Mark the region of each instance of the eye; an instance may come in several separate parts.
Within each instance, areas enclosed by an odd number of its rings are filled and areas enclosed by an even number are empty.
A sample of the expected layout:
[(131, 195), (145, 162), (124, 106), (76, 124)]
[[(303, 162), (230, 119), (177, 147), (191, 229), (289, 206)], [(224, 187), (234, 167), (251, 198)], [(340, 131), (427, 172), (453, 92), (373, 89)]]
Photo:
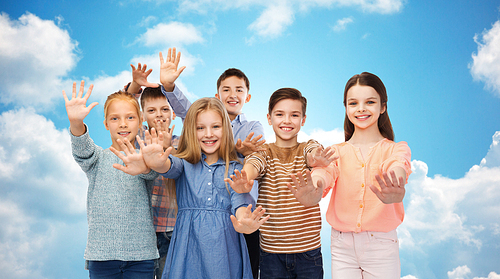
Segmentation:
[(128, 119), (131, 120), (135, 119), (135, 116), (129, 116)]
[(375, 104), (375, 101), (367, 101), (367, 104)]
[(219, 129), (222, 127), (219, 125), (215, 125), (214, 124), (213, 129)]
[(199, 126), (195, 129), (200, 130), (204, 129), (202, 128), (204, 127)]
[(168, 108), (164, 108), (163, 111), (168, 112), (171, 110)]
[(147, 112), (149, 113), (153, 113), (155, 111), (152, 109), (148, 109)]
[(292, 117), (300, 117), (300, 115), (298, 114), (292, 114)]
[(111, 117), (110, 120), (112, 121), (116, 121), (117, 119), (117, 117)]
[(357, 105), (357, 102), (352, 101), (347, 104), (351, 106)]
[(275, 116), (280, 117), (284, 114), (281, 113), (276, 113)]

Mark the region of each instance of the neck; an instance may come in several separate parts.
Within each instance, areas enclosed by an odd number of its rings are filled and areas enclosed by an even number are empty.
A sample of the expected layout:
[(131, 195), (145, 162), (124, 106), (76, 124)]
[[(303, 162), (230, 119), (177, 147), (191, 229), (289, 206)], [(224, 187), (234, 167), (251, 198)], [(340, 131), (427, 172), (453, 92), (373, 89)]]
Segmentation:
[(292, 138), (287, 140), (284, 140), (280, 138), (276, 138), (276, 140), (275, 145), (279, 147), (292, 147), (296, 145), (297, 145), (298, 141), (297, 139), (297, 135)]
[(374, 125), (366, 129), (362, 129), (356, 128), (352, 136), (348, 141), (353, 144), (372, 144), (376, 143), (384, 138), (380, 132), (377, 125)]
[(205, 153), (206, 157), (204, 161), (209, 165), (216, 163), (218, 160), (219, 159), (218, 154), (215, 154), (207, 155)]
[(233, 115), (235, 114), (228, 114), (231, 121), (233, 121), (238, 115), (239, 114)]

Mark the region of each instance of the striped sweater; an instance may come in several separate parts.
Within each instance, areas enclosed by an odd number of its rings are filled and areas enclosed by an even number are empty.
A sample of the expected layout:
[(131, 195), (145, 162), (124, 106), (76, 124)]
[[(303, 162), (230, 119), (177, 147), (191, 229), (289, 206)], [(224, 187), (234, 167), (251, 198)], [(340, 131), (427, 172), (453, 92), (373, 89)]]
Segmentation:
[(277, 146), (273, 143), (264, 145), (265, 151), (257, 152), (247, 156), (245, 163), (251, 164), (258, 170), (259, 194), (257, 205), (261, 205), (266, 211), (266, 215), (270, 215), (270, 219), (260, 227), (260, 248), (269, 253), (282, 253), (286, 254), (306, 252), (321, 247), (320, 235), (321, 225), (321, 218), (319, 205), (308, 207), (303, 206), (293, 195), (287, 187), (287, 182), (292, 182), (290, 175), (299, 172), (305, 174), (307, 168), (306, 154), (320, 145), (317, 141), (309, 140), (308, 142), (300, 143), (293, 147), (284, 148)]

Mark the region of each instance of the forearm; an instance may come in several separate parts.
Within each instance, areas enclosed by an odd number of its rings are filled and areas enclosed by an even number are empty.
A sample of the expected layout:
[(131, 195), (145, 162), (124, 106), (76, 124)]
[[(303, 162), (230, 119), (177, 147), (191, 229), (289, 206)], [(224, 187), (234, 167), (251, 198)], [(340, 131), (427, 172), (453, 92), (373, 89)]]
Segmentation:
[(133, 95), (138, 94), (140, 91), (141, 87), (137, 82), (133, 81), (132, 81), (129, 86), (127, 90), (127, 92)]
[(70, 131), (74, 136), (78, 137), (82, 135), (86, 132), (86, 127), (83, 121), (70, 121)]
[(166, 161), (163, 165), (159, 166), (151, 166), (151, 169), (159, 173), (166, 173), (170, 170), (171, 164), (171, 162), (169, 158), (168, 157)]
[(253, 165), (249, 163), (245, 163), (243, 167), (243, 169), (246, 173), (248, 181), (249, 180), (254, 180), (257, 178), (258, 174), (258, 170)]
[(404, 182), (405, 180), (406, 182), (407, 175), (405, 169), (401, 167), (397, 166), (395, 168), (394, 166), (391, 170), (395, 172), (397, 178), (398, 178), (402, 177)]

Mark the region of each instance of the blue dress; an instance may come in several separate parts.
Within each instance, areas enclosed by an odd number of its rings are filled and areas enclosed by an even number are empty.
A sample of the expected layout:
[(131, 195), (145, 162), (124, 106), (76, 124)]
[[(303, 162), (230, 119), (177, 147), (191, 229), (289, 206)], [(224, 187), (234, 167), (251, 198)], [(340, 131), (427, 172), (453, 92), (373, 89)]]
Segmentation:
[[(253, 278), (246, 244), (243, 234), (236, 232), (229, 217), (241, 206), (246, 206), (251, 203), (255, 205), (253, 198), (248, 194), (239, 194), (233, 191), (231, 187), (224, 182), (225, 163), (220, 157), (218, 161), (210, 166), (204, 161), (206, 157), (202, 153), (202, 158), (198, 163), (193, 164), (173, 156), (168, 157), (172, 163), (169, 171), (162, 176), (175, 179), (178, 209), (177, 219), (163, 271), (162, 278)], [(235, 169), (241, 170), (242, 166), (239, 162), (231, 161), (229, 167), (228, 175), (233, 174)]]

